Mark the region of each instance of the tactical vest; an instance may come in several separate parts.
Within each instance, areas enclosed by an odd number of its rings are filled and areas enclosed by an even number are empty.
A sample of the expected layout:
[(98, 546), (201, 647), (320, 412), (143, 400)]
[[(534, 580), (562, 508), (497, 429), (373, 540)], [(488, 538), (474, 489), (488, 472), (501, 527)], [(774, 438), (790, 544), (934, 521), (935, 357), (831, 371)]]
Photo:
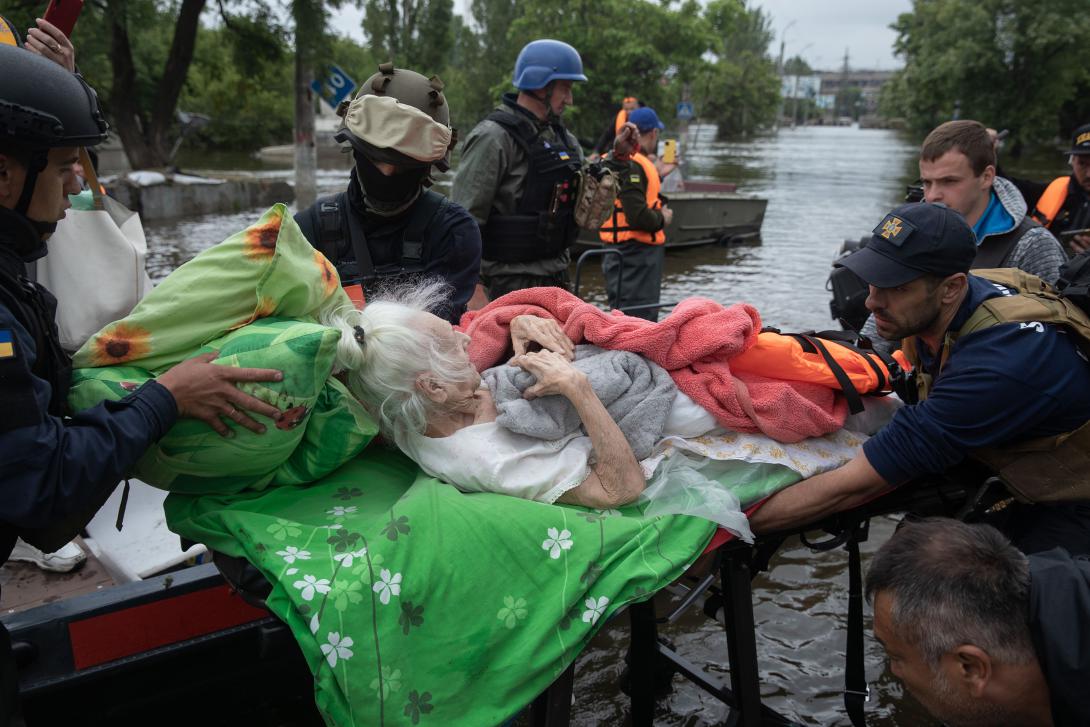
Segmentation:
[(1039, 199), (1031, 215), (1042, 225), (1049, 228), (1055, 220), (1067, 197), (1071, 179), (1070, 175), (1053, 179)]
[(482, 230), (482, 258), (489, 261), (518, 263), (556, 258), (571, 245), (578, 233), (574, 218), (578, 173), (581, 167), (579, 150), (566, 146), (566, 132), (559, 123), (552, 126), (558, 141), (549, 141), (541, 137), (543, 129), (521, 116), (497, 109), (486, 118), (501, 126), (524, 152), (529, 166), (523, 191), (514, 213), (507, 215), (492, 215)]
[[(1015, 496), (1027, 502), (1090, 500), (1090, 421), (1072, 432), (975, 450), (969, 454), (994, 471)], [(1090, 354), (1090, 317), (1074, 303), (1058, 294), (1040, 278), (1015, 268), (976, 270), (976, 275), (1017, 291), (1015, 295), (995, 297), (982, 302), (958, 331), (946, 333), (938, 359), (940, 374), (957, 339), (990, 327), (1004, 323), (1033, 322), (1063, 326), (1077, 336), (1080, 349)], [(902, 341), (902, 349), (915, 372), (919, 401), (925, 401), (933, 385), (933, 377), (922, 369), (915, 336)]]
[(410, 212), (410, 218), (401, 236), (399, 261), (381, 265), (374, 264), (360, 216), (353, 210), (346, 191), (321, 199), (311, 208), (311, 214), (317, 216), (317, 224), (313, 226), (319, 238), (313, 244), (336, 266), (342, 285), (361, 284), (366, 295), (370, 295), (379, 281), (385, 282), (395, 278), (417, 275), (424, 271), (426, 264), (424, 257), (425, 244), (432, 236), (434, 225), (441, 221), (450, 203), (445, 197), (431, 190), (424, 190)]
[[(600, 241), (609, 244), (636, 241), (651, 245), (662, 245), (665, 241), (665, 233), (663, 229), (653, 232), (631, 228), (623, 210), (622, 200), (618, 197), (615, 201), (612, 215), (604, 222), (599, 230)], [(663, 206), (660, 197), (661, 181), (657, 170), (649, 159), (641, 153), (635, 153), (632, 157), (641, 167), (647, 180), (647, 187), (645, 200), (648, 208), (657, 210)]]

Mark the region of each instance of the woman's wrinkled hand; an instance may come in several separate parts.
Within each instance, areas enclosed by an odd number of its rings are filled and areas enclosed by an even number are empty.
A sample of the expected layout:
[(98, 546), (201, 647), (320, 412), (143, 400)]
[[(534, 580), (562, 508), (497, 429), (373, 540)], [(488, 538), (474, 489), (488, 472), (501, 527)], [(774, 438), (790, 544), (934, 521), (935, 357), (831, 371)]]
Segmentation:
[(549, 351), (520, 354), (511, 359), (510, 364), (519, 367), (532, 374), (537, 382), (523, 391), (523, 397), (528, 401), (542, 396), (562, 395), (570, 399), (583, 393), (587, 384), (587, 379), (585, 374), (572, 366), (571, 362), (562, 355)]
[(528, 315), (520, 315), (512, 319), (510, 323), (510, 332), (513, 349), (516, 356), (531, 352), (530, 345), (535, 344), (542, 349), (560, 354), (569, 361), (574, 359), (574, 345), (555, 320)]

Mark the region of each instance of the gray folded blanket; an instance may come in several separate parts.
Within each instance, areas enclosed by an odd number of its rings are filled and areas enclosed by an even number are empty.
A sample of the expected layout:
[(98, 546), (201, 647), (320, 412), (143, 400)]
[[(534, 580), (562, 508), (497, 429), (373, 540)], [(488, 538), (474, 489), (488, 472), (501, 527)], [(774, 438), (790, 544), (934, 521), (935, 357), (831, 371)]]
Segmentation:
[[(591, 386), (627, 439), (637, 459), (643, 459), (650, 455), (653, 446), (660, 439), (677, 390), (672, 378), (662, 367), (634, 353), (605, 350), (593, 345), (578, 345), (575, 349), (574, 367), (585, 373)], [(526, 400), (521, 393), (537, 381), (532, 374), (514, 366), (502, 365), (485, 371), (482, 377), (492, 393), (498, 412), (497, 424), (510, 431), (545, 440), (557, 440), (581, 427), (581, 419), (568, 398), (558, 395)]]

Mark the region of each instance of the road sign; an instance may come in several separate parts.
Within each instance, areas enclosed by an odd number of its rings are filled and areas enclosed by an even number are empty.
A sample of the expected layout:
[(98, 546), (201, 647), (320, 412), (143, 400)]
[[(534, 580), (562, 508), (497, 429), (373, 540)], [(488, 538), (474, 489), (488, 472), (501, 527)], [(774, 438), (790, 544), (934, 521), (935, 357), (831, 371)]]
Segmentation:
[(344, 71), (337, 66), (331, 64), (326, 67), (326, 77), (320, 80), (316, 79), (311, 83), (311, 87), (334, 111), (342, 101), (350, 97), (356, 86), (356, 82), (349, 77)]
[(678, 120), (687, 121), (692, 119), (695, 115), (693, 106), (691, 102), (681, 102), (677, 104), (676, 111), (676, 117)]

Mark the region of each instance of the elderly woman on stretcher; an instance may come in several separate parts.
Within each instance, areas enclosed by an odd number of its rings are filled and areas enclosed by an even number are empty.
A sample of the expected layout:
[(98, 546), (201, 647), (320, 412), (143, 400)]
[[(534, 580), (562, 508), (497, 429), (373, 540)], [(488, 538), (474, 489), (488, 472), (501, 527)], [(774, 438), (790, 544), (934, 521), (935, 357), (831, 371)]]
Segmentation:
[[(636, 352), (573, 344), (557, 321), (535, 315), (513, 315), (508, 321), (511, 359), (479, 373), (470, 358), (470, 337), (427, 311), (442, 300), (442, 288), (434, 285), (401, 290), (385, 300), (373, 300), (361, 311), (343, 311), (327, 322), (342, 328), (341, 362), (354, 392), (374, 411), (386, 436), (428, 473), (468, 492), (493, 492), (546, 502), (610, 509), (642, 501), (652, 514), (690, 513), (712, 519), (747, 539), (752, 536), (741, 508), (821, 468), (839, 465), (862, 440), (853, 436), (833, 436), (799, 443), (788, 422), (798, 414), (797, 401), (759, 380), (742, 393), (738, 382), (728, 381), (729, 404), (792, 443), (781, 443), (760, 431), (760, 425), (729, 432), (718, 418), (678, 387), (676, 377), (701, 398), (731, 376), (724, 370), (697, 377), (692, 370), (673, 376), (652, 360)], [(828, 394), (826, 408), (801, 427), (806, 435), (837, 431), (844, 424), (844, 405)], [(579, 315), (601, 313), (603, 326), (628, 323), (580, 303)], [(711, 409), (732, 424), (717, 400)], [(772, 416), (775, 406), (796, 409)], [(557, 290), (547, 296), (572, 296)]]

